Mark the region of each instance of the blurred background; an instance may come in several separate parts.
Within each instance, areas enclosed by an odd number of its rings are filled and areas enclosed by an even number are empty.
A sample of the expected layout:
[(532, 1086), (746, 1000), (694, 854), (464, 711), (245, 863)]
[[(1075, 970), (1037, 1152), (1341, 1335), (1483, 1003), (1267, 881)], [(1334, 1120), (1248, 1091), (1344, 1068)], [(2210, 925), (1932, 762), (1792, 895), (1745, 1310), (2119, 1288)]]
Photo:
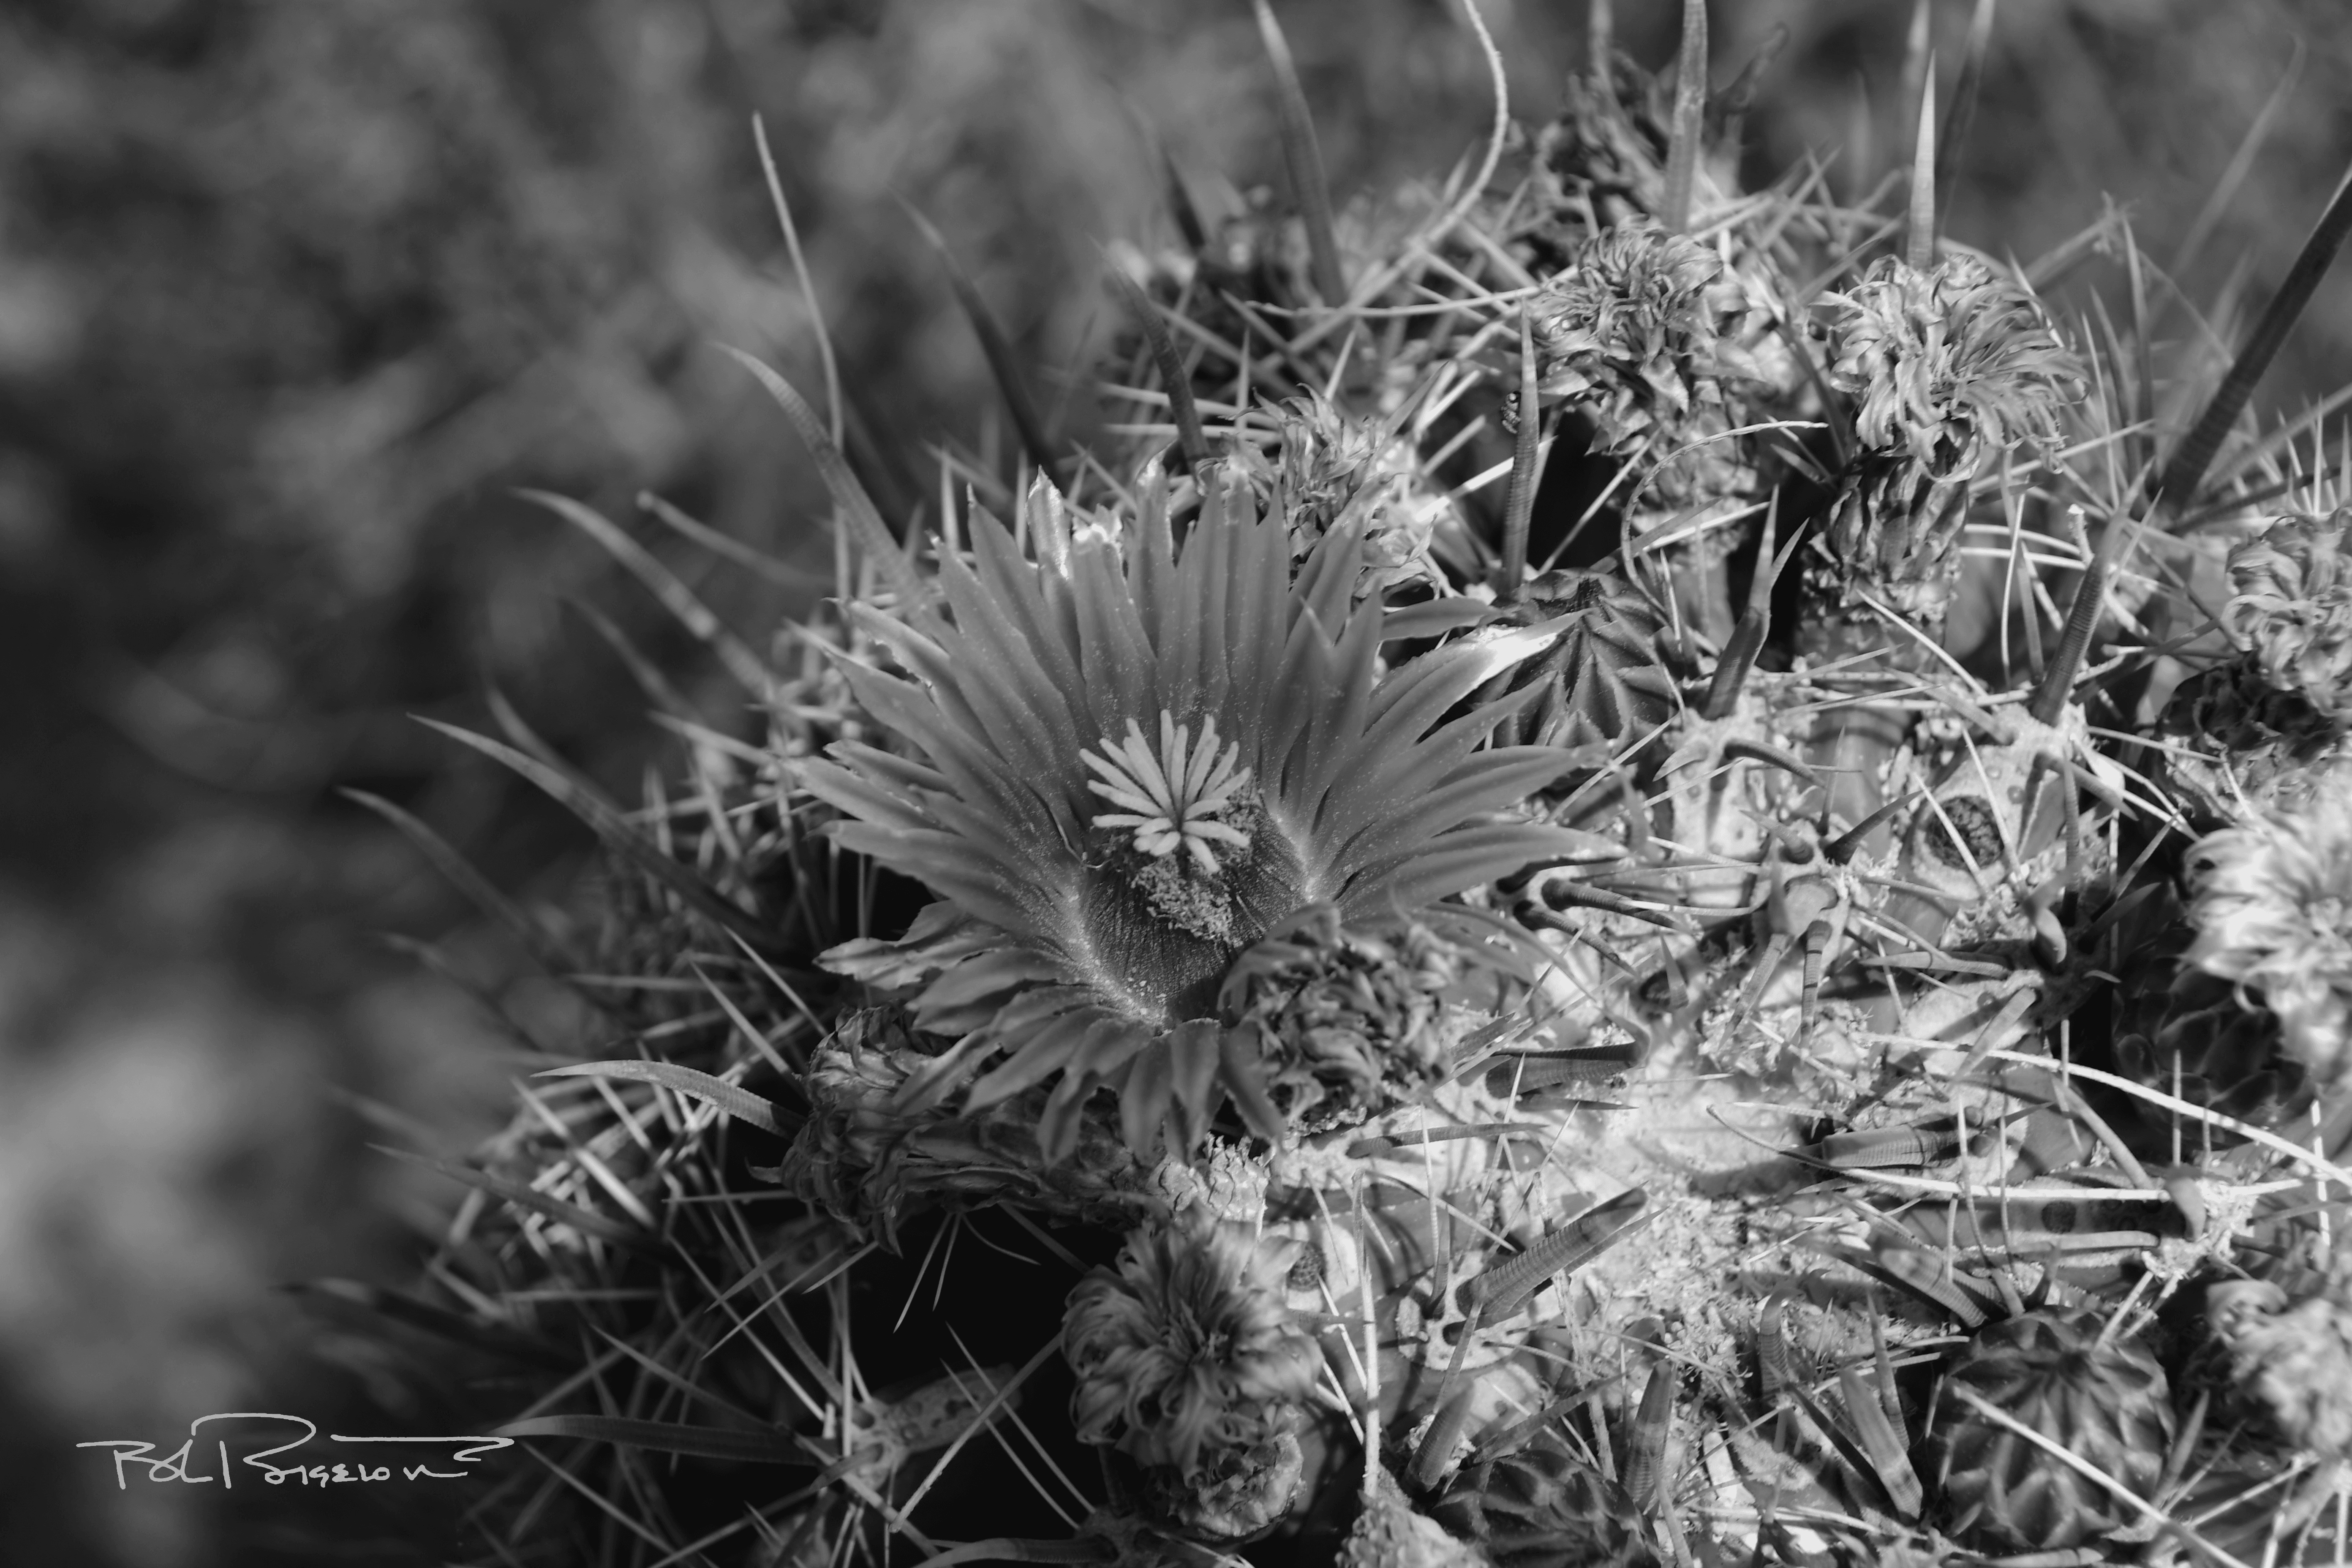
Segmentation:
[[(368, 1150), (372, 1141), (457, 1152), (502, 1118), (515, 1030), (562, 1031), (568, 1020), (403, 839), (338, 792), (362, 788), (415, 812), (518, 896), (560, 902), (584, 866), (585, 837), (520, 783), (435, 736), (410, 715), (480, 725), (491, 689), (625, 797), (659, 752), (638, 690), (579, 607), (611, 617), (721, 717), (726, 700), (684, 641), (593, 544), (512, 492), (534, 485), (603, 507), (755, 637), (831, 573), (807, 457), (717, 342), (760, 353), (813, 390), (815, 343), (763, 185), (750, 125), (763, 115), (852, 399), (866, 471), (895, 516), (931, 489), (926, 439), (997, 440), (985, 363), (897, 195), (940, 226), (1013, 334), (1066, 430), (1092, 418), (1079, 374), (1105, 333), (1097, 242), (1166, 242), (1148, 124), (1212, 213), (1281, 179), (1269, 85), (1244, 0), (14, 0), (0, 11), (0, 1561), (110, 1568), (319, 1562), (299, 1500), (113, 1479), (91, 1438), (177, 1439), (197, 1415), (257, 1408), (433, 1428), (436, 1394), (338, 1310), (280, 1288), (325, 1276), (403, 1283), (456, 1189)], [(2030, 258), (2121, 202), (2158, 258), (2205, 230), (2179, 281), (2200, 302), (2232, 284), (2264, 298), (2352, 154), (2352, 37), (2337, 0), (2014, 0), (2000, 8), (1989, 79), (1948, 226), (1960, 239)], [(1455, 0), (1279, 0), (1342, 200), (1444, 174), (1484, 134), (1488, 88)], [(1842, 143), (1846, 189), (1895, 155), (1910, 5), (1897, 0), (1717, 0), (1716, 80), (1727, 80), (1777, 24), (1792, 32), (1748, 127), (1751, 179)], [(1545, 116), (1583, 50), (1585, 0), (1485, 0), (1522, 117)], [(2352, 381), (2352, 283), (2333, 279), (2267, 389), (2275, 406)], [(642, 489), (811, 572), (807, 584), (719, 568), (635, 510)], [(408, 1554), (374, 1552), (369, 1500), (342, 1498), (352, 1562), (467, 1556), (456, 1521), (407, 1517)], [(2198, 221), (2247, 128), (2299, 59), (2300, 79), (2233, 199)], [(1674, 0), (1615, 0), (1620, 42), (1653, 66), (1674, 49)], [(1948, 87), (1971, 0), (1937, 0), (1931, 18)], [(452, 975), (421, 963), (402, 940), (436, 941)]]

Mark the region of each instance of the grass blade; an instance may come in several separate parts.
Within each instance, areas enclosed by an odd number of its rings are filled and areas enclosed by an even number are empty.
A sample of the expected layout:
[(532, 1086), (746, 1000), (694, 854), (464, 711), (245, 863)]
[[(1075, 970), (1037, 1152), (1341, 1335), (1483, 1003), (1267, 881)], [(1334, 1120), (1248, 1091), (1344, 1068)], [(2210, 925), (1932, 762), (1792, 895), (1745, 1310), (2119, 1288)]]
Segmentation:
[(1163, 142), (1156, 146), (1171, 215), (1190, 251), (1197, 257), (1205, 251), (1209, 242), (1204, 224), (1171, 154)]
[(903, 606), (909, 609), (921, 601), (922, 583), (894, 536), (813, 408), (782, 375), (753, 356), (724, 344), (719, 346), (748, 369), (783, 410), (813, 456), (831, 496), (846, 520), (860, 549), (873, 558)]
[(768, 189), (804, 302), (808, 310), (818, 351), (830, 416), (830, 435), (837, 447), (844, 443), (845, 406), (836, 360), (776, 166), (769, 145), (762, 116), (753, 114), (754, 138)]
[(919, 211), (902, 200), (901, 205), (942, 261), (957, 298), (982, 346), (1030, 464), (1047, 476), (1055, 472), (1061, 464), (1046, 435), (1044, 421), (1020, 372), (1017, 357), (1000, 323), (938, 229)]
[(1703, 134), (1708, 67), (1707, 16), (1705, 0), (1685, 0), (1676, 79), (1661, 221), (1669, 231), (1687, 232), (1691, 221), (1696, 167)]
[(774, 687), (774, 677), (756, 653), (712, 613), (690, 589), (646, 550), (600, 512), (569, 498), (527, 488), (517, 492), (521, 498), (547, 509), (587, 534), (653, 594), (689, 633), (710, 648), (735, 680), (753, 696), (764, 696)]
[(518, 1180), (437, 1158), (372, 1143), (368, 1147), (396, 1159), (428, 1169), (590, 1236), (620, 1246), (641, 1248), (655, 1245), (652, 1238), (637, 1228), (572, 1203), (551, 1196)]
[(581, 616), (622, 662), (657, 712), (679, 723), (691, 724), (698, 719), (690, 703), (662, 673), (658, 668), (614, 621), (582, 599), (567, 596), (562, 601), (566, 607)]
[(340, 791), (347, 798), (381, 816), (414, 844), (439, 873), (485, 912), (509, 929), (541, 968), (553, 974), (574, 968), (576, 961), (564, 945), (543, 931), (528, 914), (483, 877), (461, 853), (415, 816), (380, 796), (352, 787)]
[(2305, 53), (2302, 41), (2296, 38), (2287, 68), (2257, 114), (2178, 248), (2168, 270), (2175, 279), (2184, 279), (2252, 168), (2253, 163), (2299, 81)]
[(293, 1282), (284, 1289), (298, 1294), (320, 1296), (340, 1300), (449, 1341), (560, 1373), (577, 1371), (576, 1360), (540, 1342), (509, 1331), (504, 1331), (402, 1292), (362, 1282), (337, 1279)]
[(587, 1077), (651, 1083), (712, 1106), (757, 1129), (782, 1137), (791, 1137), (795, 1128), (785, 1126), (775, 1106), (770, 1101), (724, 1079), (667, 1061), (617, 1059), (544, 1068), (534, 1077)]
[(1937, 143), (1933, 173), (1934, 189), (1944, 193), (1944, 208), (1948, 213), (1951, 193), (1956, 184), (1959, 155), (1971, 129), (1989, 55), (1997, 0), (1976, 0), (1960, 73)]
[(1496, 588), (1496, 604), (1507, 605), (1517, 604), (1524, 587), (1532, 510), (1540, 477), (1539, 459), (1540, 411), (1538, 403), (1537, 362), (1528, 314), (1522, 310), (1519, 321), (1520, 378), (1517, 432)]
[(2072, 689), (2104, 612), (2106, 590), (2122, 527), (2111, 521), (2102, 531), (2099, 543), (2077, 586), (2058, 646), (2029, 707), (2029, 715), (2042, 724), (2055, 724), (2072, 700)]
[(1932, 51), (1928, 57), (1921, 88), (1909, 205), (1906, 220), (1906, 260), (1913, 268), (1924, 271), (1935, 266), (1937, 222), (1936, 208), (1937, 178), (1935, 64)]
[(1702, 717), (1710, 721), (1728, 717), (1735, 710), (1739, 693), (1770, 631), (1770, 598), (1773, 588), (1802, 538), (1793, 536), (1776, 555), (1778, 492), (1768, 504), (1756, 570), (1751, 581), (1748, 605), (1743, 610), (1717, 663), (1701, 710)]
[(573, 812), (610, 847), (673, 891), (688, 907), (764, 953), (776, 951), (776, 939), (756, 917), (719, 895), (694, 872), (653, 844), (588, 782), (567, 769), (458, 727), (421, 718), (421, 723), (508, 766)]
[(780, 1436), (615, 1416), (583, 1415), (554, 1415), (524, 1418), (498, 1427), (492, 1435), (509, 1437), (541, 1436), (600, 1441), (683, 1456), (744, 1463), (809, 1465), (811, 1460)]
[(1144, 331), (1158, 370), (1170, 400), (1181, 453), (1187, 470), (1192, 470), (1212, 458), (1188, 373), (1157, 306), (1124, 269), (1106, 258), (1106, 268), (1124, 303)]
[(1930, 78), (1928, 63), (1933, 37), (1933, 0), (1916, 0), (1906, 40), (1901, 80), (1901, 104), (1916, 105), (1919, 100), (1924, 85)]
[(1869, 1464), (1868, 1476), (1876, 1481), (1901, 1518), (1916, 1518), (1924, 1505), (1924, 1488), (1907, 1456), (1908, 1446), (1887, 1414), (1885, 1405), (1853, 1367), (1844, 1367), (1839, 1373), (1841, 1393), (1863, 1455)]
[(1646, 1514), (1654, 1511), (1660, 1500), (1665, 1447), (1671, 1434), (1676, 1373), (1672, 1361), (1662, 1361), (1652, 1370), (1633, 1426), (1622, 1487), (1635, 1507)]
[(2189, 509), (2223, 440), (2244, 410), (2252, 395), (2352, 231), (2352, 171), (2348, 171), (2251, 336), (2204, 412), (2180, 445), (2158, 484), (2155, 504), (2175, 516)]
[(801, 592), (822, 585), (824, 580), (820, 574), (771, 556), (690, 516), (677, 506), (651, 491), (641, 491), (635, 499), (638, 508), (701, 547), (748, 570), (778, 587)]
[(1722, 143), (1735, 159), (1738, 156), (1745, 117), (1752, 108), (1765, 77), (1785, 49), (1792, 35), (1787, 23), (1775, 24), (1760, 47), (1716, 100), (1723, 123)]
[(1309, 110), (1286, 38), (1267, 0), (1254, 0), (1258, 27), (1276, 78), (1282, 148), (1295, 198), (1299, 205), (1310, 252), (1311, 282), (1326, 305), (1336, 308), (1347, 302), (1346, 280), (1337, 246), (1328, 184)]

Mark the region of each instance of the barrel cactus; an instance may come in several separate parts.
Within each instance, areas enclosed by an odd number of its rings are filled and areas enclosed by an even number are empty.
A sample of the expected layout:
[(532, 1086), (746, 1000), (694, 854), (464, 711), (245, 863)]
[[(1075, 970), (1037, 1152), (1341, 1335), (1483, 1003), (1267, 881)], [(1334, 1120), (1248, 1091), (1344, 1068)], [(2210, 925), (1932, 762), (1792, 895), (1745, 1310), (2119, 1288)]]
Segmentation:
[[(501, 1433), (535, 1445), (570, 1487), (516, 1479), (484, 1505), (513, 1561), (554, 1561), (591, 1536), (608, 1561), (839, 1561), (848, 1553), (1196, 1564), (1250, 1552), (1361, 1563), (1932, 1562), (1948, 1551), (2115, 1550), (2163, 1533), (2190, 1477), (2229, 1474), (2252, 1440), (2179, 1409), (2164, 1360), (2182, 1300), (2337, 1237), (2351, 875), (2336, 737), (2342, 517), (2322, 478), (2276, 522), (2244, 400), (2261, 364), (2182, 395), (2203, 410), (2144, 489), (2110, 461), (2146, 446), (2160, 342), (2078, 328), (2022, 268), (1941, 234), (1929, 135), (1889, 210), (1840, 205), (1812, 179), (1739, 190), (1734, 89), (1710, 95), (1703, 5), (1686, 5), (1681, 58), (1654, 78), (1601, 45), (1550, 126), (1498, 133), (1471, 178), (1390, 226), (1335, 219), (1277, 15), (1259, 0), (1297, 216), (1261, 201), (1216, 233), (1186, 206), (1187, 255), (1113, 261), (1125, 327), (1097, 368), (1110, 420), (1096, 450), (1057, 451), (1008, 375), (1030, 460), (1013, 481), (962, 455), (969, 489), (912, 535), (884, 517), (795, 387), (751, 362), (828, 480), (844, 535), (838, 598), (760, 654), (718, 635), (608, 520), (562, 503), (720, 647), (755, 712), (638, 815), (603, 800), (533, 736), (467, 737), (583, 812), (613, 858), (622, 941), (551, 964), (621, 997), (625, 1046), (562, 1064), (462, 1178), (477, 1185), (416, 1308), (523, 1370)], [(2289, 1367), (2339, 1360), (2331, 1317), (2261, 1296), (2222, 1337), (2278, 1448), (2335, 1452), (2337, 1423), (2280, 1393)], [(2210, 525), (2236, 537), (2220, 643), (2157, 636), (2193, 613), (2162, 537)], [(882, 1368), (965, 1390), (926, 1425)], [(1034, 1493), (942, 1479), (1003, 1455)], [(2339, 200), (2306, 259), (2324, 266), (2352, 212)], [(2077, 247), (2144, 261), (2115, 222)]]

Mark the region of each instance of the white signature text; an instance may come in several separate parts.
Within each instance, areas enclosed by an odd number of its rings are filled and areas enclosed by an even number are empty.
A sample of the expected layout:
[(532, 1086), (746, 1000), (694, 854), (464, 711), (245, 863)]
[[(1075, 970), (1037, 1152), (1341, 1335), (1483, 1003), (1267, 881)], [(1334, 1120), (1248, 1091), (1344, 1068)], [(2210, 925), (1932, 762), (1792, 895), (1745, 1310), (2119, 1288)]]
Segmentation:
[[(313, 1457), (296, 1454), (319, 1436), (317, 1425), (302, 1417), (274, 1413), (237, 1412), (209, 1415), (190, 1422), (188, 1438), (167, 1453), (157, 1456), (158, 1444), (130, 1439), (94, 1440), (77, 1444), (81, 1448), (110, 1449), (119, 1489), (126, 1489), (132, 1466), (142, 1468), (149, 1483), (220, 1483), (226, 1491), (240, 1478), (277, 1487), (292, 1484), (307, 1487), (386, 1481), (460, 1480), (479, 1473), (480, 1456), (511, 1446), (512, 1438), (479, 1436), (366, 1436), (330, 1434), (326, 1441), (334, 1445), (394, 1446), (375, 1450), (387, 1462), (369, 1464), (363, 1457)], [(232, 1445), (242, 1449), (253, 1439), (284, 1436), (289, 1429), (299, 1429), (290, 1440), (231, 1458)], [(264, 1431), (215, 1425), (228, 1423), (273, 1423)]]

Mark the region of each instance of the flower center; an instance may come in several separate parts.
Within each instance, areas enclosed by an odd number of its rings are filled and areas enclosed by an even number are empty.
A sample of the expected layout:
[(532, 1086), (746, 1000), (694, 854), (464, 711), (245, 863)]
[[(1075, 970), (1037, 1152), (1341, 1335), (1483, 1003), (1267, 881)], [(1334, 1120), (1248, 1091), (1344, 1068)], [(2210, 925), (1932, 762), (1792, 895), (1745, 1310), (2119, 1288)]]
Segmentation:
[(1102, 754), (1082, 750), (1080, 759), (1100, 776), (1088, 782), (1089, 790), (1118, 809), (1095, 816), (1094, 827), (1130, 829), (1135, 849), (1158, 860), (1186, 852), (1203, 877), (1216, 877), (1221, 868), (1213, 845), (1246, 850), (1249, 836), (1219, 818), (1233, 808), (1250, 783), (1251, 770), (1238, 765), (1239, 745), (1232, 742), (1220, 749), (1213, 718), (1204, 719), (1198, 741), (1165, 710), (1160, 717), (1160, 747), (1155, 753), (1136, 720), (1129, 720), (1127, 740), (1115, 743), (1107, 737), (1100, 742)]

